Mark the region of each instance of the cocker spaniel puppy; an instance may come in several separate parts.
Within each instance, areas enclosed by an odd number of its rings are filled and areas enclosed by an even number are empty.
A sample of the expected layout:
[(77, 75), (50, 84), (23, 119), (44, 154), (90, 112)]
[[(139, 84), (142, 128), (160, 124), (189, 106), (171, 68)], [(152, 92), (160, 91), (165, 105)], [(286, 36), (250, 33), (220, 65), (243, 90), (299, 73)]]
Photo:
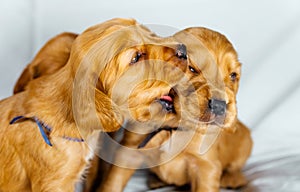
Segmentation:
[[(252, 141), (249, 129), (236, 118), (237, 114), (236, 107), (236, 95), (238, 90), (241, 73), (241, 66), (236, 52), (229, 40), (223, 35), (215, 31), (206, 28), (198, 27), (186, 29), (175, 34), (175, 37), (181, 38), (187, 34), (192, 35), (196, 38), (207, 48), (218, 67), (217, 71), (224, 83), (223, 94), (206, 100), (206, 104), (207, 108), (206, 112), (209, 117), (206, 125), (211, 127), (211, 130), (208, 128), (205, 134), (197, 131), (185, 149), (175, 158), (164, 164), (151, 168), (151, 171), (157, 175), (160, 180), (167, 184), (173, 184), (179, 186), (187, 184), (191, 184), (191, 190), (196, 192), (219, 191), (219, 187), (230, 188), (238, 188), (244, 186), (247, 182), (242, 173), (242, 169), (251, 152), (252, 146)], [(171, 135), (165, 131), (163, 131), (154, 136), (146, 146), (146, 148), (150, 148), (154, 146), (163, 144)], [(154, 188), (159, 186), (162, 182), (152, 181), (150, 187)], [(218, 87), (215, 81), (210, 81), (211, 87)], [(149, 155), (149, 161), (158, 161), (154, 157)], [(186, 133), (176, 132), (179, 136)], [(160, 156), (169, 152), (163, 151)], [(207, 76), (211, 75), (206, 70)], [(200, 153), (203, 148), (204, 153)], [(221, 131), (218, 136), (219, 129)], [(203, 119), (200, 115), (200, 119), (205, 120)]]
[[(252, 148), (252, 141), (249, 129), (237, 119), (236, 100), (236, 96), (238, 89), (241, 70), (241, 65), (238, 59), (237, 54), (232, 45), (224, 35), (206, 28), (197, 27), (195, 28), (189, 28), (179, 32), (174, 35), (176, 39), (186, 45), (189, 60), (187, 74), (189, 85), (179, 84), (176, 88), (182, 97), (172, 96), (174, 105), (178, 114), (185, 113), (189, 115), (183, 115), (178, 130), (170, 133), (170, 129), (162, 129), (143, 137), (137, 134), (126, 132), (122, 142), (125, 146), (134, 147), (143, 141), (141, 146), (145, 149), (146, 158), (143, 159), (151, 169), (151, 171), (157, 175), (160, 181), (150, 182), (152, 188), (158, 187), (162, 185), (171, 184), (180, 186), (191, 183), (192, 191), (219, 191), (219, 187), (237, 188), (247, 184), (241, 170), (249, 156)], [(109, 171), (109, 173), (98, 191), (122, 191), (127, 183), (134, 170), (127, 167), (121, 167), (113, 165)], [(115, 157), (126, 159), (125, 154), (117, 153)], [(180, 86), (186, 87), (191, 86), (191, 88), (179, 90)], [(184, 105), (184, 111), (176, 105)], [(182, 142), (185, 148), (178, 149)], [(196, 99), (190, 96), (191, 93), (196, 95)], [(188, 134), (190, 140), (186, 140)], [(159, 149), (146, 151), (147, 149)], [(194, 105), (190, 104), (194, 101)]]
[[(145, 27), (130, 19), (114, 19), (89, 28), (77, 37), (75, 35), (71, 37), (71, 42), (76, 38), (72, 45), (69, 57), (60, 58), (68, 63), (52, 74), (42, 76), (29, 82), (24, 90), (0, 102), (1, 117), (0, 122), (0, 154), (0, 191), (74, 191), (76, 182), (80, 180), (92, 157), (100, 131), (110, 132), (118, 130), (123, 125), (134, 127), (136, 123), (150, 129), (161, 126), (172, 126), (178, 122), (176, 115), (169, 112), (165, 103), (170, 91), (182, 78), (182, 73), (187, 69), (187, 60), (182, 55), (181, 45), (171, 38), (164, 39), (156, 37)], [(33, 74), (39, 75), (39, 71)]]

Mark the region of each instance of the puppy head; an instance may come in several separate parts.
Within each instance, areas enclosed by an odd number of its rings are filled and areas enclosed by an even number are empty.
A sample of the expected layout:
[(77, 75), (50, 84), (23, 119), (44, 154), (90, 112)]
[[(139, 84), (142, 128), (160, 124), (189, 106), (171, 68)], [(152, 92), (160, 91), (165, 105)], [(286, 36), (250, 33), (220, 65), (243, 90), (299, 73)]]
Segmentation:
[[(236, 100), (236, 94), (238, 89), (241, 69), (241, 65), (238, 59), (237, 54), (232, 45), (225, 36), (217, 32), (204, 28), (198, 27), (196, 28), (188, 28), (174, 35), (176, 36), (174, 37), (183, 38), (183, 35), (190, 37), (192, 42), (185, 42), (188, 48), (197, 49), (197, 52), (190, 51), (192, 60), (189, 65), (190, 80), (193, 84), (197, 94), (200, 113), (200, 121), (204, 122), (217, 124), (229, 132), (234, 132), (235, 128), (232, 125), (235, 121), (237, 117)], [(195, 45), (195, 41), (202, 45)], [(196, 110), (191, 108), (190, 111)], [(204, 51), (202, 46), (206, 49)]]
[[(159, 101), (165, 99), (173, 86), (178, 83), (187, 67), (187, 60), (178, 54), (180, 45), (171, 38), (163, 39), (156, 36), (146, 28), (140, 25), (134, 20), (118, 19), (114, 19), (91, 28), (87, 30), (77, 38), (73, 46), (69, 62), (70, 67), (75, 80), (73, 99), (75, 106), (75, 115), (86, 127), (87, 123), (93, 123), (96, 118), (87, 118), (96, 111), (104, 131), (115, 131), (126, 121), (126, 123), (146, 123), (153, 128), (161, 126), (166, 122), (172, 121), (174, 114), (169, 112), (164, 104)], [(95, 108), (82, 108), (82, 106), (91, 106), (91, 103), (95, 103)]]
[[(117, 63), (120, 68), (107, 66), (104, 70), (100, 77), (100, 82), (104, 82), (103, 90), (112, 98), (114, 102), (118, 104), (125, 112), (127, 108), (132, 120), (140, 122), (151, 122), (155, 128), (156, 121), (162, 122), (162, 118), (166, 118), (164, 122), (167, 122), (174, 117), (173, 108), (167, 104), (172, 105), (172, 99), (169, 95), (171, 88), (180, 81), (186, 69), (187, 63), (186, 59), (181, 59), (177, 54), (177, 46), (167, 45), (159, 44), (147, 44), (135, 46), (126, 49), (116, 56), (111, 64)], [(107, 72), (108, 71), (113, 72), (113, 75)]]
[(25, 88), (29, 82), (39, 77), (48, 75), (54, 73), (64, 66), (67, 62), (69, 58), (72, 45), (74, 41), (77, 36), (77, 34), (65, 32), (56, 36), (48, 41), (41, 49), (37, 54), (31, 63), (26, 66), (14, 87), (14, 94), (25, 90)]

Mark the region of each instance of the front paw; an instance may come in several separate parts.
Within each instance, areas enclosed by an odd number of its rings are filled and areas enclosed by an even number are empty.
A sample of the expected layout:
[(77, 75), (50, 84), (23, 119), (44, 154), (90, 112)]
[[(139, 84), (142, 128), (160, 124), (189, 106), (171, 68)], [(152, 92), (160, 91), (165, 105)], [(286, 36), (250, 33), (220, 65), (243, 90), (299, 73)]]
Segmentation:
[(221, 181), (221, 187), (224, 188), (231, 189), (235, 189), (240, 188), (246, 185), (247, 184), (247, 180), (246, 179), (240, 170), (235, 172), (225, 172), (222, 174)]
[(148, 177), (148, 179), (147, 183), (149, 188), (152, 189), (162, 188), (163, 187), (168, 186), (168, 184), (159, 179), (155, 174), (151, 173), (150, 173)]

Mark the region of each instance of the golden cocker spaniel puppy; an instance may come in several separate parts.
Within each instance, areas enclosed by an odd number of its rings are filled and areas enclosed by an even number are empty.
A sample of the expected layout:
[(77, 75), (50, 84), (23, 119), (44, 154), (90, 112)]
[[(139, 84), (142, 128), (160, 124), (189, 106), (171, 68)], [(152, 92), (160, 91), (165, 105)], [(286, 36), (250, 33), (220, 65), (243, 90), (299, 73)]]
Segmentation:
[(164, 99), (169, 93), (172, 87), (180, 81), (187, 66), (186, 58), (182, 57), (181, 45), (170, 38), (164, 39), (156, 37), (145, 27), (130, 19), (113, 19), (95, 26), (91, 27), (78, 36), (72, 44), (70, 56), (62, 59), (67, 61), (66, 65), (52, 74), (42, 76), (29, 82), (24, 90), (0, 102), (0, 108), (2, 115), (0, 121), (0, 154), (0, 191), (74, 191), (76, 182), (80, 180), (92, 157), (98, 138), (98, 132), (103, 131), (108, 132), (118, 130), (124, 124), (135, 126), (135, 121), (149, 129), (162, 125), (171, 126), (177, 122), (176, 116), (166, 110)]
[[(173, 113), (179, 117), (178, 129), (182, 129), (186, 133), (183, 140), (186, 142), (191, 138), (194, 131), (204, 133), (207, 129), (207, 125), (211, 120), (211, 110), (208, 105), (209, 101), (215, 101), (211, 105), (211, 107), (216, 107), (216, 101), (222, 103), (226, 101), (218, 101), (214, 98), (224, 98), (225, 93), (220, 93), (220, 91), (215, 91), (210, 82), (212, 81), (216, 82), (216, 89), (224, 87), (217, 84), (223, 80), (221, 80), (218, 73), (216, 73), (217, 66), (206, 47), (192, 36), (187, 34), (186, 36), (180, 38), (176, 36), (177, 41), (190, 44), (186, 48), (188, 64), (188, 70), (185, 71), (185, 81), (180, 83), (171, 90), (169, 94), (170, 99), (167, 105), (171, 103), (174, 107)], [(139, 130), (144, 128), (138, 127), (135, 129), (128, 129), (124, 130), (124, 134), (120, 144), (126, 147), (121, 147), (118, 151), (114, 152), (115, 156), (114, 160), (111, 166), (105, 176), (98, 191), (123, 191), (129, 179), (134, 172), (143, 162), (143, 155), (139, 156), (138, 148), (142, 148), (149, 139), (149, 134), (141, 133)], [(149, 162), (147, 166), (151, 167), (166, 161), (175, 157), (177, 153), (185, 147), (185, 143), (182, 141), (180, 145), (178, 142), (176, 152), (169, 156), (165, 156), (163, 160), (153, 154), (153, 158), (157, 158), (158, 161)], [(172, 128), (162, 125), (161, 128), (155, 131), (156, 133), (161, 129), (166, 129), (170, 130)], [(137, 153), (130, 153), (126, 148), (136, 149)], [(218, 115), (218, 122), (223, 120), (224, 118)]]
[[(219, 191), (219, 187), (237, 188), (247, 184), (241, 170), (249, 156), (252, 148), (252, 141), (249, 129), (237, 119), (236, 100), (236, 94), (238, 90), (241, 69), (241, 65), (238, 59), (237, 54), (232, 45), (225, 36), (217, 32), (204, 28), (196, 27), (198, 28), (189, 28), (175, 34), (174, 37), (186, 45), (189, 58), (194, 62), (189, 62), (189, 69), (186, 73), (198, 99), (196, 104), (197, 108), (192, 105), (186, 105), (186, 109), (196, 121), (186, 121), (180, 126), (187, 126), (171, 133), (167, 130), (158, 131), (146, 140), (145, 149), (149, 149), (164, 145), (168, 147), (162, 147), (155, 153), (152, 151), (144, 153), (149, 157), (145, 160), (150, 167), (152, 172), (156, 174), (161, 181), (151, 182), (150, 187), (154, 188), (159, 186), (163, 183), (181, 186), (187, 184), (191, 184), (192, 191)], [(120, 167), (113, 165), (108, 174), (101, 187), (98, 191), (122, 191), (135, 170), (124, 167)], [(191, 122), (196, 126), (189, 141), (184, 149), (171, 160), (165, 162), (164, 158), (174, 152), (183, 138), (188, 134), (185, 130), (189, 129)], [(122, 142), (127, 146), (137, 146), (141, 141), (139, 135), (126, 132)], [(181, 103), (191, 103), (190, 99), (194, 99), (194, 97), (174, 97), (174, 105)], [(117, 158), (124, 158), (124, 154), (116, 154)], [(208, 50), (209, 55), (205, 54), (203, 46)], [(193, 115), (198, 115), (198, 122), (196, 119)], [(181, 99), (181, 102), (176, 102), (177, 99)], [(198, 113), (193, 111), (199, 109)], [(164, 144), (168, 141), (168, 145)]]
[[(214, 129), (203, 134), (197, 131), (184, 151), (183, 151), (174, 159), (164, 164), (151, 168), (151, 171), (157, 175), (160, 180), (167, 184), (173, 184), (179, 186), (187, 184), (191, 184), (191, 191), (196, 192), (219, 191), (219, 187), (230, 188), (238, 188), (244, 186), (247, 182), (242, 173), (242, 169), (251, 152), (252, 146), (252, 141), (249, 129), (236, 118), (236, 95), (238, 90), (241, 71), (241, 66), (236, 52), (232, 45), (225, 36), (215, 31), (206, 28), (197, 27), (186, 29), (175, 34), (175, 37), (181, 38), (187, 34), (192, 35), (198, 39), (208, 48), (218, 67), (219, 73), (223, 80), (225, 87), (224, 97), (225, 105), (222, 113), (220, 113), (220, 106), (211, 106), (213, 101), (208, 101), (208, 110), (210, 110), (210, 126)], [(146, 146), (147, 148), (164, 143), (171, 135), (164, 131), (154, 136)], [(200, 147), (207, 146), (206, 152), (200, 155)], [(211, 136), (219, 131), (213, 130), (217, 127), (222, 130), (219, 135)], [(206, 145), (207, 139), (215, 139), (211, 145)], [(218, 116), (223, 116), (223, 123), (218, 122)], [(150, 156), (149, 161), (157, 161), (154, 156)], [(158, 182), (151, 182), (152, 187), (157, 187)], [(169, 152), (166, 151), (159, 155)], [(179, 135), (186, 133), (178, 133)]]

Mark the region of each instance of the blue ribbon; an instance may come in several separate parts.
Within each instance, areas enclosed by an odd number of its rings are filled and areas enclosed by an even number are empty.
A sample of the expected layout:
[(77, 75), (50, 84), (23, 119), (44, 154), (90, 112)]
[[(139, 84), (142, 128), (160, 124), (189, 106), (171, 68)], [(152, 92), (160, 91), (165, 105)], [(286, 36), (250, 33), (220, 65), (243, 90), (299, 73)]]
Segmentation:
[(50, 128), (45, 126), (40, 122), (38, 118), (34, 116), (35, 117), (26, 117), (22, 116), (18, 116), (14, 118), (10, 121), (10, 124), (13, 124), (19, 121), (20, 120), (25, 120), (29, 119), (35, 121), (36, 125), (37, 124), (41, 134), (43, 138), (47, 145), (52, 146), (52, 144), (49, 139), (47, 134), (45, 132), (44, 128), (48, 130), (50, 133), (51, 129)]
[[(41, 121), (35, 116), (31, 117), (19, 116), (15, 116), (10, 122), (10, 124), (12, 124), (16, 123), (21, 120), (32, 120), (37, 124), (41, 134), (44, 140), (49, 146), (53, 146), (49, 139), (47, 133), (46, 135), (45, 128), (49, 133), (53, 130), (50, 127)], [(77, 142), (84, 142), (84, 139), (80, 138), (74, 138), (66, 136), (61, 137), (63, 138), (70, 141)]]

